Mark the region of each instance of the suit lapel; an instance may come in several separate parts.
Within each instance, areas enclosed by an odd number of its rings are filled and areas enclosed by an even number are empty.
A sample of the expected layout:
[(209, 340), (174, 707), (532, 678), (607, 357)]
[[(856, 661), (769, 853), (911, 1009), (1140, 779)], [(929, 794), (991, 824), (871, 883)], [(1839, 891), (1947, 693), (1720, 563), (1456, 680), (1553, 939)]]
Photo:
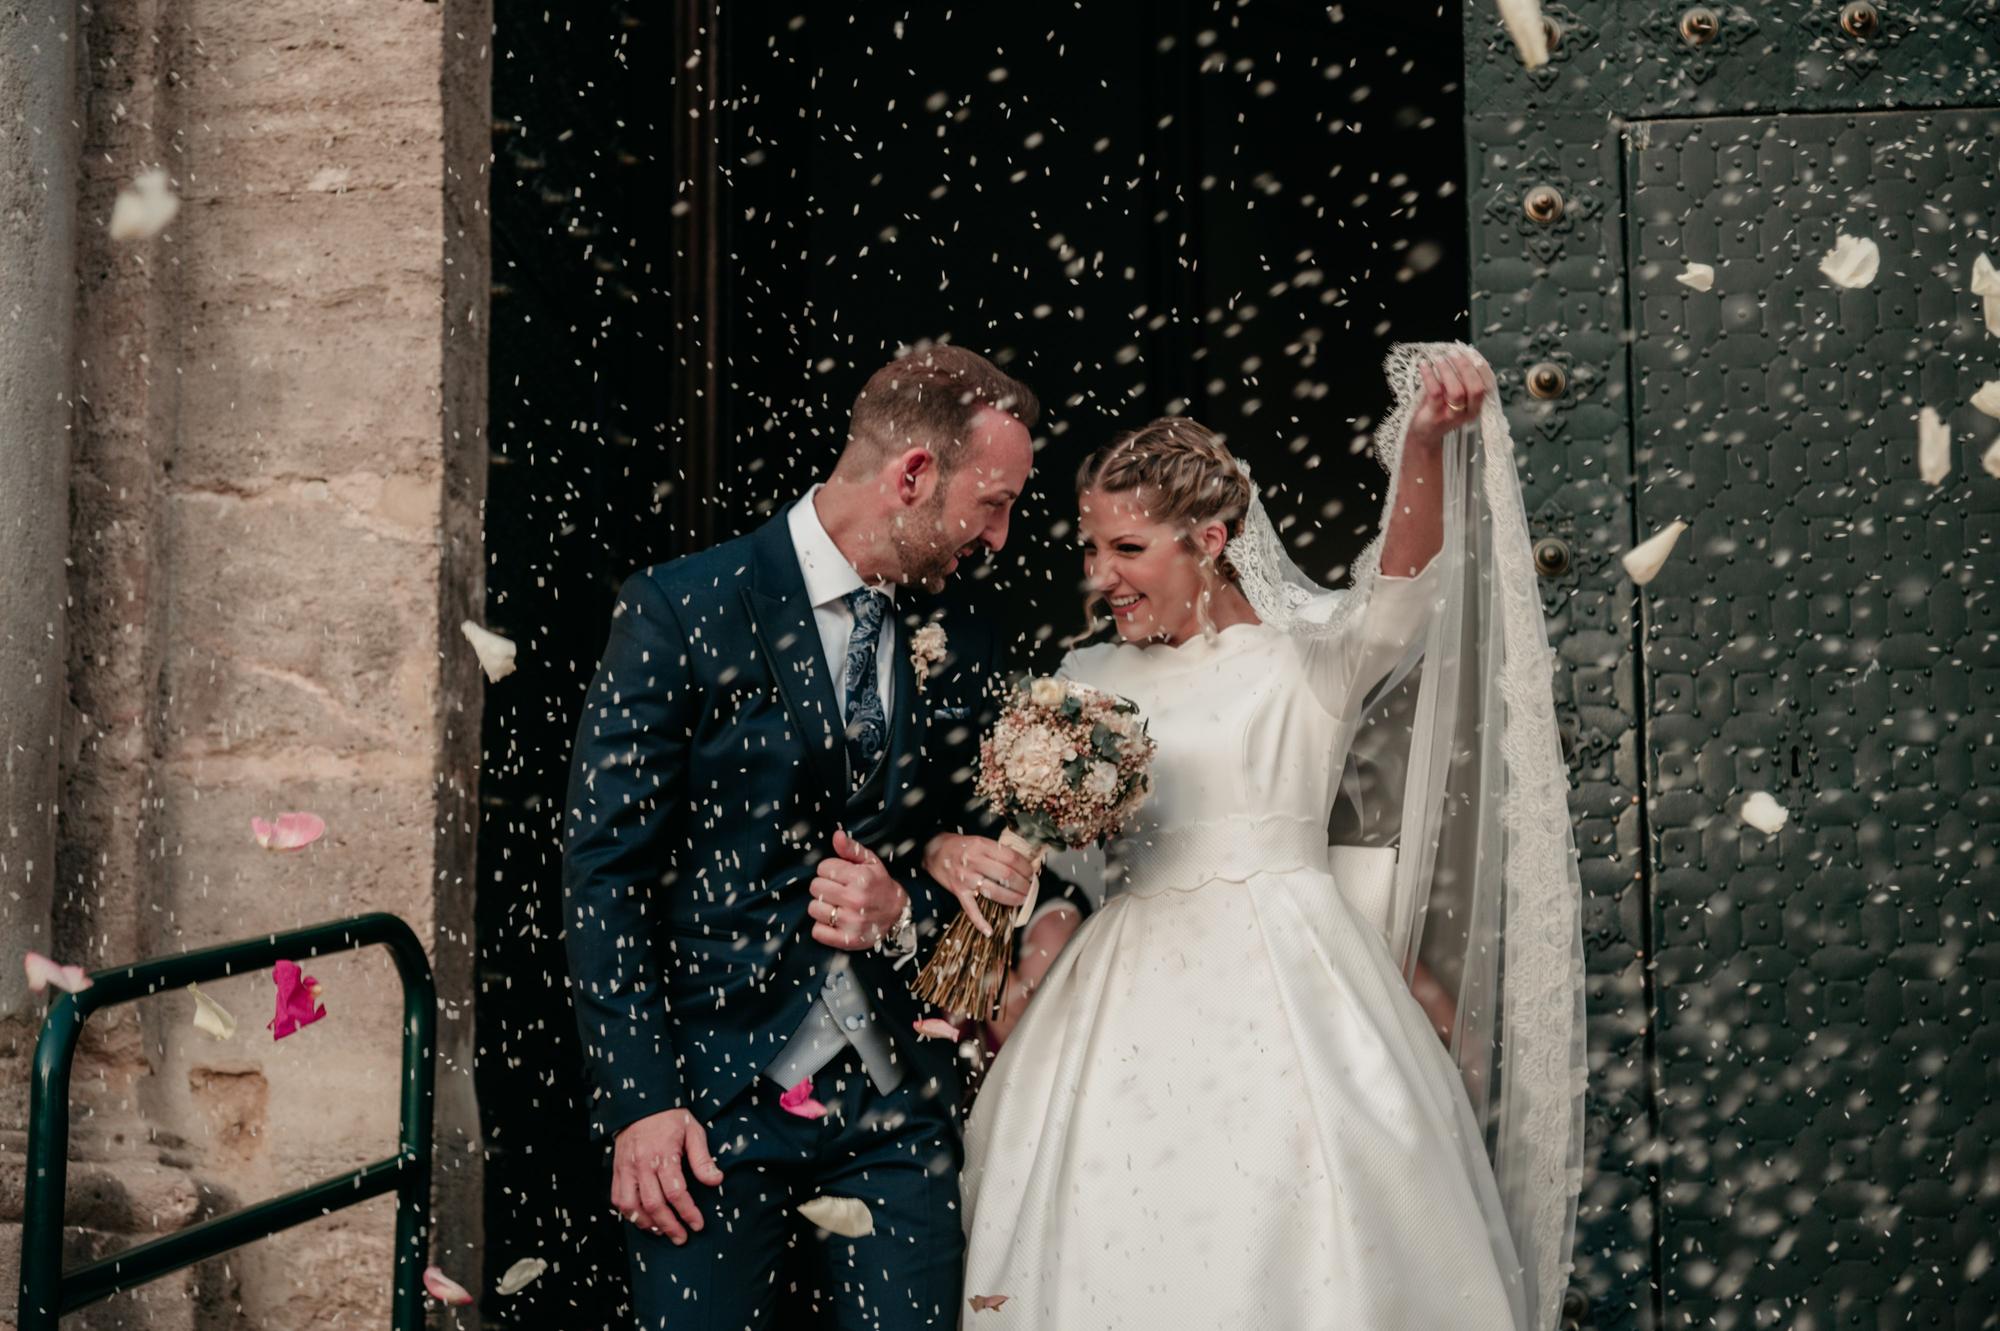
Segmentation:
[(844, 799), (847, 785), (845, 747), (839, 707), (791, 539), (785, 510), (757, 531), (751, 583), (742, 593), (754, 634), (780, 692), (800, 742), (827, 791), (837, 799)]

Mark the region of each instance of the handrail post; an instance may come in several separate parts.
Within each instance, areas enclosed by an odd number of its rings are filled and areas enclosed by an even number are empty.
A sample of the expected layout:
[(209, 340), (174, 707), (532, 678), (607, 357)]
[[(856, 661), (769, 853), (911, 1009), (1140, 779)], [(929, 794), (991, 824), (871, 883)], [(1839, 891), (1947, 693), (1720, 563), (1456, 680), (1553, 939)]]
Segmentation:
[(424, 1320), (422, 1274), (427, 1264), (434, 1108), (434, 1080), (436, 1007), (434, 978), (420, 947), (409, 965), (398, 955), (404, 993), (404, 1035), (399, 1147), (404, 1165), (397, 1191), (392, 1320), (392, 1331), (421, 1331)]
[[(392, 1189), (397, 1197), (392, 1300), (393, 1331), (420, 1331), (424, 1320), (422, 1274), (427, 1262), (434, 1111), (436, 1000), (434, 976), (421, 945), (407, 924), (386, 911), (373, 913), (91, 973), (91, 988), (57, 997), (45, 1018), (33, 1063), (18, 1316), (19, 1331), (55, 1331), (64, 1312)], [(66, 1272), (62, 1268), (71, 1066), (84, 1023), (92, 1012), (186, 985), (266, 969), (278, 960), (310, 957), (384, 944), (397, 966), (404, 1004), (397, 1156), (212, 1219)]]
[(69, 1131), (69, 1095), (72, 1060), (84, 1017), (65, 994), (48, 1012), (32, 1064), (27, 1165), (21, 1257), (21, 1294), (18, 1312), (18, 1331), (57, 1331), (61, 1311), (59, 1304)]

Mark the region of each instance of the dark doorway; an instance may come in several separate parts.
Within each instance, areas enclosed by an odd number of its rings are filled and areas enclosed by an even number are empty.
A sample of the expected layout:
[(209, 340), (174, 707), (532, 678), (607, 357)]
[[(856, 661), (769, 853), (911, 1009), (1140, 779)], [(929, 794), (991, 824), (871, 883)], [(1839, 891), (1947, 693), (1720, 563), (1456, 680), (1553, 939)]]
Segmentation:
[(1391, 340), (1464, 337), (1467, 286), (1459, 5), (1331, 6), (1266, 0), (1132, 5), (1031, 3), (909, 11), (688, 4), (566, 8), (498, 0), (487, 622), (520, 642), (520, 670), (488, 693), (479, 865), (479, 1092), (488, 1142), (485, 1288), (519, 1256), (544, 1256), (551, 1269), (526, 1290), (483, 1309), (495, 1324), (571, 1328), (622, 1325), (623, 1251), (585, 1119), (560, 933), (557, 826), (577, 708), (604, 640), (612, 594), (626, 572), (743, 530), (805, 487), (835, 452), (857, 387), (904, 342), (941, 336), (990, 354), (1032, 384), (1046, 405), (1038, 469), (1007, 550), (986, 569), (1018, 623), (1025, 658), (1051, 663), (1053, 638), (1077, 627), (1076, 559), (1063, 526), (1075, 462), (1117, 428), (1180, 409), (1221, 430), (1252, 463), (1308, 568), (1337, 577), (1376, 525), (1382, 473), (1360, 453), (1386, 398), (1378, 367)]

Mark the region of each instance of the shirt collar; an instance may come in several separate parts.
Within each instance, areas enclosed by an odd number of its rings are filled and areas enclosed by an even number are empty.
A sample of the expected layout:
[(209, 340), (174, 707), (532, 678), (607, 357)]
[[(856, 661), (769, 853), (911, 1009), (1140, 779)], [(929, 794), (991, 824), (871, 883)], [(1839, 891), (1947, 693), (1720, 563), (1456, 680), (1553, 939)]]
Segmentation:
[[(815, 483), (788, 512), (788, 526), (804, 579), (808, 600), (815, 607), (827, 605), (866, 585), (827, 532), (816, 511), (814, 497), (822, 487)], [(872, 588), (886, 595), (893, 606), (896, 591), (894, 583), (881, 583)]]

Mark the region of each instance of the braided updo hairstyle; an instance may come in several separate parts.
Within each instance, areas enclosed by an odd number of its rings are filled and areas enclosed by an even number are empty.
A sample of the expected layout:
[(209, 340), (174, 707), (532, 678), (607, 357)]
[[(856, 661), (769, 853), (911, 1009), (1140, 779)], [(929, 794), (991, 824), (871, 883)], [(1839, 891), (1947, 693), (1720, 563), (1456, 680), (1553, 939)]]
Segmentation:
[[(1077, 497), (1092, 489), (1121, 494), (1143, 490), (1148, 513), (1154, 520), (1184, 528), (1183, 543), (1194, 549), (1193, 529), (1211, 521), (1221, 521), (1232, 538), (1240, 532), (1252, 498), (1251, 484), (1222, 440), (1203, 425), (1186, 416), (1165, 416), (1121, 434), (1086, 457), (1076, 476)], [(1225, 552), (1215, 560), (1221, 576), (1234, 583), (1238, 577)], [(1093, 631), (1099, 624), (1094, 595), (1085, 606)], [(1213, 631), (1202, 612), (1204, 631)]]

